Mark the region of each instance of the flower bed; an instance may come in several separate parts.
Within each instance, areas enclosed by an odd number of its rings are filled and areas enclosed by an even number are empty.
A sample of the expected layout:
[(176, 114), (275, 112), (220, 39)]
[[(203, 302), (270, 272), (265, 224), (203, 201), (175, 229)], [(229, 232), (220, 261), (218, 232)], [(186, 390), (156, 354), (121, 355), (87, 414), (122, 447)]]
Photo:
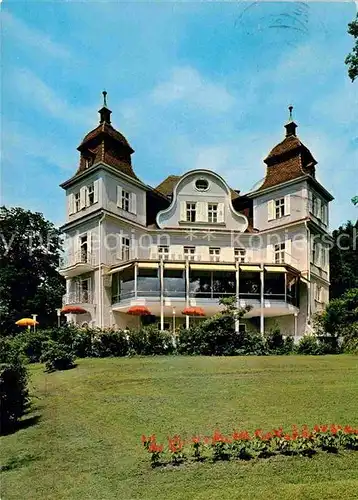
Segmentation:
[(231, 460), (247, 460), (268, 457), (280, 454), (285, 455), (292, 455), (311, 456), (321, 450), (328, 452), (335, 453), (342, 449), (358, 451), (358, 430), (348, 425), (343, 427), (335, 424), (329, 425), (315, 425), (311, 430), (305, 424), (300, 430), (296, 425), (292, 426), (291, 432), (284, 431), (282, 427), (265, 433), (260, 429), (255, 430), (251, 435), (247, 430), (235, 431), (230, 435), (223, 435), (218, 429), (210, 436), (193, 436), (189, 439), (184, 439), (178, 435), (167, 438), (167, 446), (158, 443), (155, 435), (148, 436), (142, 435), (142, 444), (149, 454), (152, 467), (171, 465), (178, 465), (188, 462)]

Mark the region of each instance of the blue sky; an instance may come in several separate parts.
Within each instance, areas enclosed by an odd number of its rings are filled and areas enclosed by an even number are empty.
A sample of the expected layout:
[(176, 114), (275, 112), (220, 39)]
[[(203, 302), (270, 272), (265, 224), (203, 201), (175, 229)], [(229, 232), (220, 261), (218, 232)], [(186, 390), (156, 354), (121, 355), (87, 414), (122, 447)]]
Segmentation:
[(253, 2), (70, 2), (27, 2), (5, 2), (2, 7), (2, 175), (1, 202), (43, 212), (45, 216), (57, 224), (63, 223), (65, 208), (64, 191), (57, 185), (74, 174), (78, 161), (77, 147), (84, 135), (97, 125), (102, 89), (107, 89), (113, 125), (125, 135), (136, 152), (133, 156), (134, 170), (142, 180), (154, 186), (169, 174), (179, 174), (194, 168), (210, 168), (223, 175), (232, 187), (246, 193), (261, 181), (265, 172), (262, 160), (273, 146), (283, 138), (288, 105), (293, 104), (299, 137), (311, 150), (318, 162), (317, 177), (335, 197), (331, 210), (331, 228), (357, 216), (358, 211), (349, 201), (358, 191), (357, 83), (351, 84), (343, 61), (353, 45), (353, 38), (346, 34), (347, 25), (356, 15), (355, 3)]

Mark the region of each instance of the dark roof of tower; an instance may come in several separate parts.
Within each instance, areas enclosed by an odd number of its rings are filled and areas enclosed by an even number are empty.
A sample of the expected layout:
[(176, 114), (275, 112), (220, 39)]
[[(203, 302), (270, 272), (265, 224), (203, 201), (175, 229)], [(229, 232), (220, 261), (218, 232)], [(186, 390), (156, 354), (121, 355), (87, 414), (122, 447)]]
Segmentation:
[(266, 171), (266, 176), (263, 183), (257, 190), (258, 191), (273, 187), (308, 174), (315, 178), (315, 166), (317, 162), (310, 151), (301, 141), (296, 134), (297, 125), (292, 119), (292, 107), (290, 107), (290, 121), (285, 125), (286, 131), (286, 137), (272, 149), (268, 155), (264, 160), (267, 166)]

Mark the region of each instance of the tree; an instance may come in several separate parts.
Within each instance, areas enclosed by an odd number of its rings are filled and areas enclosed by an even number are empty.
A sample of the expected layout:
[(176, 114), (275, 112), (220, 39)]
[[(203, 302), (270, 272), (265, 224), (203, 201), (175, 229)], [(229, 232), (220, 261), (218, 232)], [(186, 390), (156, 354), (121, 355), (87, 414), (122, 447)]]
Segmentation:
[(323, 312), (316, 317), (316, 328), (319, 334), (339, 337), (350, 331), (350, 327), (358, 323), (358, 288), (354, 288), (347, 291), (339, 298), (331, 300)]
[(334, 241), (334, 245), (330, 252), (330, 282), (331, 280), (330, 295), (331, 299), (340, 297), (349, 289), (354, 288), (358, 288), (358, 219), (354, 225), (350, 220), (332, 233)]
[(356, 19), (352, 22), (348, 24), (348, 33), (354, 37), (355, 43), (351, 53), (346, 57), (345, 62), (348, 66), (348, 74), (352, 82), (358, 77), (358, 13)]
[(0, 207), (0, 219), (1, 223), (0, 238), (0, 328), (2, 333), (14, 332), (16, 320), (36, 314), (41, 325), (46, 326), (54, 323), (56, 316), (55, 309), (61, 306), (62, 296), (65, 292), (64, 280), (57, 271), (61, 250), (61, 240), (59, 230), (41, 214), (32, 212), (18, 207), (12, 208)]
[(352, 201), (354, 205), (358, 205), (358, 196), (356, 196), (352, 198)]

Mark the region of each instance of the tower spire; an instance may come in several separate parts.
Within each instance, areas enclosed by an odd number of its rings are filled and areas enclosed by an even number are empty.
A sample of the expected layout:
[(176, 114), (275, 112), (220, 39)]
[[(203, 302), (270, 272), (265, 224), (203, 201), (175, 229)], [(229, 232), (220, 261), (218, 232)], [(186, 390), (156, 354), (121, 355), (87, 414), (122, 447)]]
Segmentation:
[(100, 124), (105, 123), (110, 124), (111, 122), (110, 116), (112, 112), (107, 106), (107, 91), (104, 90), (102, 93), (103, 95), (103, 107), (99, 110), (100, 118)]
[(289, 117), (288, 121), (285, 125), (286, 131), (286, 137), (292, 136), (296, 136), (296, 131), (297, 125), (293, 120), (293, 107), (291, 104), (288, 108), (289, 112)]

